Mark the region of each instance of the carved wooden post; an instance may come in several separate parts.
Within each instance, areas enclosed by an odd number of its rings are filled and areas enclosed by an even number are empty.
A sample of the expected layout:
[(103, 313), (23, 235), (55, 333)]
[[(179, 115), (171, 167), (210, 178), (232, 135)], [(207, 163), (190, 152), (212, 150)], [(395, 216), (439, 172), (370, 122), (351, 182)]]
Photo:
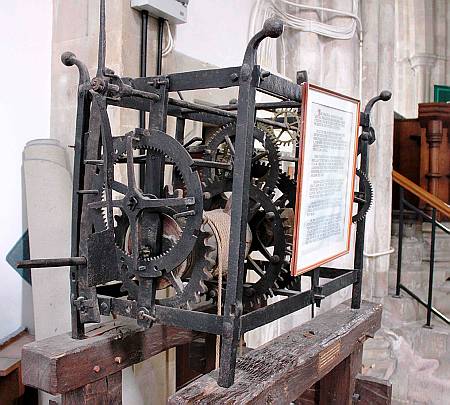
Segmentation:
[(421, 186), (434, 195), (447, 203), (449, 202), (450, 190), (450, 162), (449, 164), (450, 142), (448, 139), (448, 125), (450, 121), (450, 105), (445, 103), (423, 103), (419, 105), (419, 119), (422, 130), (421, 153)]
[(429, 160), (429, 169), (427, 174), (428, 182), (428, 191), (434, 195), (439, 196), (439, 180), (442, 176), (439, 170), (439, 162), (440, 148), (442, 141), (442, 121), (438, 120), (429, 120), (427, 124), (426, 139), (428, 144)]

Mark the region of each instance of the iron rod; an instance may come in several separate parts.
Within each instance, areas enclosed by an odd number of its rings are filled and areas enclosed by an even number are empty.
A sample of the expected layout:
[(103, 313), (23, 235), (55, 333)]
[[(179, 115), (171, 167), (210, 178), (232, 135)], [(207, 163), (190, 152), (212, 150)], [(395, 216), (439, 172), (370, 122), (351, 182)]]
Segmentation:
[[(172, 98), (169, 98), (169, 104), (173, 105), (190, 110), (205, 112), (225, 117), (230, 118), (236, 119), (237, 113), (232, 111), (228, 111), (215, 107), (200, 104), (191, 102), (184, 100), (180, 100)], [(291, 128), (288, 125), (281, 123), (268, 119), (260, 118), (256, 118), (256, 121), (272, 126), (283, 129), (287, 129)]]
[[(275, 110), (281, 108), (299, 108), (301, 107), (301, 103), (294, 101), (281, 101), (277, 102), (256, 103), (254, 107), (258, 110)], [(234, 104), (224, 105), (219, 106), (218, 104), (216, 107), (221, 109), (230, 111), (235, 110), (237, 110), (238, 106), (238, 102)]]
[(428, 286), (427, 309), (427, 319), (426, 326), (431, 327), (432, 300), (433, 290), (434, 267), (435, 251), (436, 224), (436, 208), (432, 208), (432, 222), (430, 251), (430, 265)]
[[(420, 304), (424, 307), (427, 308), (427, 303), (414, 293), (402, 284), (400, 284), (400, 288), (413, 298)], [(450, 325), (450, 319), (448, 318), (434, 307), (432, 307), (430, 311), (447, 324)]]
[(396, 292), (395, 296), (400, 297), (401, 272), (402, 262), (402, 246), (403, 238), (404, 216), (404, 189), (400, 185), (399, 200), (399, 224), (398, 245), (398, 249), (397, 253), (398, 253), (397, 263), (396, 286)]
[(17, 268), (41, 268), (60, 267), (71, 266), (86, 265), (87, 261), (85, 257), (70, 257), (66, 258), (41, 259), (24, 260), (17, 262)]
[[(421, 216), (427, 221), (431, 223), (432, 221), (432, 217), (427, 214), (413, 205), (407, 201), (405, 199), (404, 204), (405, 206), (411, 209), (415, 212)], [(448, 234), (450, 234), (450, 229), (438, 221), (436, 219), (435, 224), (436, 222), (436, 227), (440, 228), (441, 230)]]
[(165, 21), (163, 18), (159, 18), (158, 21), (158, 41), (157, 50), (156, 71), (156, 75), (161, 75), (162, 71), (162, 61), (163, 55), (162, 57), (163, 45), (164, 25)]
[[(140, 77), (145, 77), (147, 73), (147, 59), (148, 37), (148, 13), (146, 10), (142, 10), (141, 15), (141, 34), (140, 57)], [(140, 109), (139, 114), (139, 128), (146, 128), (146, 112)], [(142, 190), (145, 179), (145, 167), (141, 166), (139, 169), (139, 184)], [(141, 154), (145, 152), (144, 150), (141, 150)]]

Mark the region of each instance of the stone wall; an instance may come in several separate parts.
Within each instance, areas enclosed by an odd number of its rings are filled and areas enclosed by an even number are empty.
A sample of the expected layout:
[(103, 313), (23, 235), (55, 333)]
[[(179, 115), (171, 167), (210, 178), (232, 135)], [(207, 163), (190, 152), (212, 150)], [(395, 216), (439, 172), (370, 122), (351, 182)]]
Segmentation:
[(395, 0), (395, 34), (396, 38), (395, 47), (395, 92), (398, 96), (395, 102), (395, 110), (407, 118), (417, 118), (417, 103), (432, 102), (434, 97), (432, 88), (436, 84), (450, 84), (450, 3), (446, 0)]

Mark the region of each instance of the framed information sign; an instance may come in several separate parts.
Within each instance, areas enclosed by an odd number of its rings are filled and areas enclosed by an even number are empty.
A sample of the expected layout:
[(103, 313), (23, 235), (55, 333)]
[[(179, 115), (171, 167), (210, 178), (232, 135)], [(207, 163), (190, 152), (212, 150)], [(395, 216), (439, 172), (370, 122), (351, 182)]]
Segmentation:
[(293, 257), (291, 270), (293, 275), (298, 275), (317, 267), (349, 252), (350, 244), (356, 163), (360, 108), (359, 101), (310, 84), (304, 83), (303, 87), (301, 136), (295, 217)]

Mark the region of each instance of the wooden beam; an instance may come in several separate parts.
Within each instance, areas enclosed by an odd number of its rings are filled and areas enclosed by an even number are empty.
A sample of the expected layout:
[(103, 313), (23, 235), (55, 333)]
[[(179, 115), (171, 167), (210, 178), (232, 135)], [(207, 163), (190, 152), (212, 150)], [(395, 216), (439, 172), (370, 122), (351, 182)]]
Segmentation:
[(357, 343), (354, 351), (338, 365), (320, 381), (320, 398), (319, 405), (332, 405), (351, 404), (353, 401), (353, 396), (355, 389), (356, 376), (361, 372), (362, 364), (362, 357), (363, 347), (362, 343)]
[(88, 338), (80, 340), (72, 339), (68, 333), (28, 344), (23, 349), (22, 358), (23, 380), (24, 384), (40, 389), (52, 394), (63, 394), (67, 392), (105, 378), (129, 366), (143, 361), (163, 351), (192, 341), (196, 333), (179, 328), (154, 325), (151, 329), (143, 330), (137, 326), (134, 320), (113, 321), (98, 325), (87, 333)]
[(120, 371), (99, 380), (88, 384), (75, 390), (66, 393), (62, 395), (62, 405), (95, 405), (118, 404), (122, 404), (122, 372)]
[(215, 404), (219, 403), (236, 404), (246, 404), (289, 403), (299, 398), (301, 394), (331, 371), (340, 363), (358, 349), (367, 336), (372, 336), (380, 328), (382, 308), (380, 304), (363, 302), (360, 309), (351, 309), (348, 301), (318, 316), (314, 319), (298, 327), (262, 346), (249, 352), (237, 360), (235, 384), (229, 388), (219, 387), (216, 382), (217, 370), (198, 379), (169, 398), (168, 404)]
[(388, 381), (373, 377), (368, 376), (358, 375), (356, 379), (355, 396), (356, 403), (359, 405), (387, 405), (391, 404), (392, 390), (392, 384)]

